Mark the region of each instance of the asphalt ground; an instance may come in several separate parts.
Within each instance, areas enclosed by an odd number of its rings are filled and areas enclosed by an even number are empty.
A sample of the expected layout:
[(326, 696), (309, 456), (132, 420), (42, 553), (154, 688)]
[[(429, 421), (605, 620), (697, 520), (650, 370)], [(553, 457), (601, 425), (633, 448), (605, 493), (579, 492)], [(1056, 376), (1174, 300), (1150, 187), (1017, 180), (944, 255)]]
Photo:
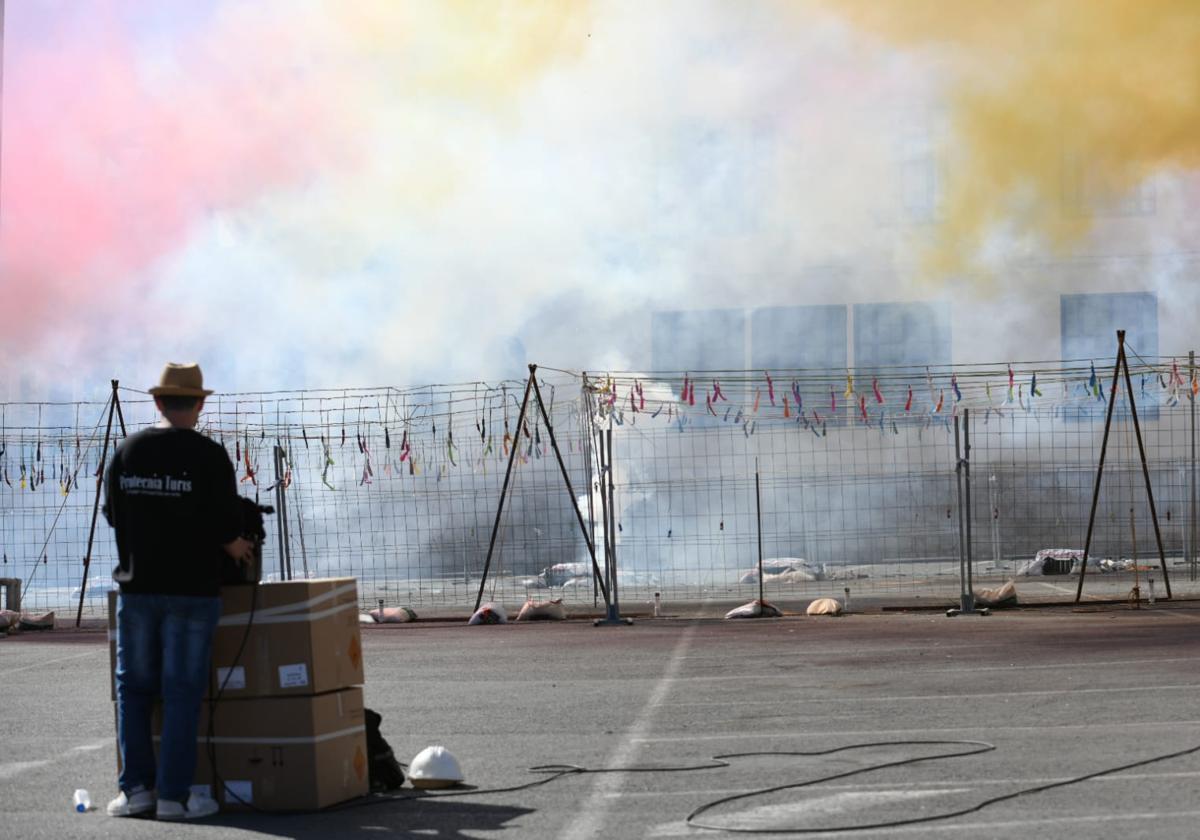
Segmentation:
[[(686, 815), (709, 801), (772, 786), (804, 782), (957, 748), (898, 744), (918, 740), (977, 740), (995, 745), (993, 752), (874, 770), (733, 802), (701, 815), (709, 824), (786, 836), (784, 829), (821, 829), (917, 819), (972, 807), (990, 798), (1200, 746), (1200, 603), (1160, 604), (1136, 611), (1120, 605), (1029, 609), (950, 618), (935, 612), (853, 614), (845, 617), (726, 621), (691, 618), (641, 619), (631, 626), (595, 627), (585, 620), (484, 627), (437, 621), (364, 628), (367, 704), (384, 715), (383, 733), (403, 758), (430, 744), (445, 744), (459, 759), (474, 790), (451, 799), (413, 794), (323, 813), (291, 815), (225, 815), (189, 826), (108, 818), (102, 806), (115, 792), (115, 759), (106, 638), (103, 631), (33, 633), (0, 641), (0, 833), (11, 838), (134, 837), (207, 837), (661, 838), (734, 836), (685, 824)], [(887, 837), (1122, 837), (1190, 838), (1200, 836), (1200, 752), (1005, 801), (948, 820), (822, 836)], [(871, 743), (881, 744), (817, 757), (761, 755), (730, 759), (730, 766), (682, 772), (635, 772), (630, 768), (706, 765), (717, 754), (771, 751), (818, 751)], [(565, 763), (620, 772), (570, 775), (521, 792), (486, 793), (536, 780), (526, 767)], [(71, 811), (72, 791), (87, 787), (100, 810), (82, 815)]]

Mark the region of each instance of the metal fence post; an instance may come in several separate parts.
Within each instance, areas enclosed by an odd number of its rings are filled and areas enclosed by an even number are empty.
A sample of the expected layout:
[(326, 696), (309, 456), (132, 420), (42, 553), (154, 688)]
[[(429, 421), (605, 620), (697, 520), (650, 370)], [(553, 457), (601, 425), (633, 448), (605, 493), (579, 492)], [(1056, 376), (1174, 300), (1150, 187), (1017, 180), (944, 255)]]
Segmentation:
[(291, 580), (293, 576), (288, 529), (288, 518), (285, 493), (286, 457), (285, 451), (278, 443), (274, 448), (275, 487), (274, 488), (278, 526), (278, 532), (277, 536), (280, 554), (280, 568), (282, 580)]
[[(632, 619), (620, 617), (618, 569), (616, 553), (617, 531), (617, 519), (615, 509), (615, 487), (612, 443), (613, 439), (612, 418), (610, 413), (609, 429), (605, 430), (601, 443), (602, 450), (606, 450), (605, 454), (605, 462), (601, 472), (602, 490), (602, 498), (607, 497), (605, 530), (607, 537), (607, 546), (608, 568), (610, 569), (609, 594), (605, 618), (594, 621), (594, 626), (611, 626), (633, 624)], [(603, 486), (606, 480), (607, 487)]]
[(80, 591), (75, 626), (81, 626), (82, 612), (87, 585), (98, 514), (100, 509), (106, 461), (111, 437), (114, 414), (119, 403), (118, 388), (118, 379), (111, 381), (111, 394), (107, 407), (108, 414), (105, 434), (96, 475), (96, 486), (86, 551), (83, 561), (83, 575)]
[(960, 570), (960, 610), (964, 613), (974, 612), (974, 598), (971, 589), (971, 578), (969, 568), (969, 515), (968, 504), (964, 500), (964, 473), (967, 464), (962, 445), (966, 436), (966, 411), (964, 415), (959, 417), (954, 424), (955, 453), (956, 457), (955, 466), (958, 506), (959, 548)]
[(974, 612), (973, 569), (972, 532), (972, 514), (970, 472), (970, 409), (964, 409), (963, 414), (964, 474), (965, 496), (965, 520), (966, 588), (968, 601), (963, 604), (964, 612)]
[[(1188, 561), (1190, 573), (1190, 580), (1194, 582), (1197, 578), (1197, 553), (1196, 549), (1197, 533), (1197, 445), (1196, 422), (1196, 395), (1192, 393), (1192, 398), (1190, 402), (1190, 481), (1189, 504), (1190, 514), (1189, 518)], [(1195, 382), (1195, 351), (1189, 351), (1189, 383)]]

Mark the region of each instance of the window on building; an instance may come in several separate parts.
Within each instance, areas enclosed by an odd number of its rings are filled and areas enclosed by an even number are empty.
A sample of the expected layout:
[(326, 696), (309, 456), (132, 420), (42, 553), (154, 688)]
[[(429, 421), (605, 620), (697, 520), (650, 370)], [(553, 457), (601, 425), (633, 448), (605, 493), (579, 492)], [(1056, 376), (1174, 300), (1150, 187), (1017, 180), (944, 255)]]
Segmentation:
[(1127, 293), (1099, 293), (1062, 295), (1060, 300), (1062, 359), (1106, 361), (1109, 366), (1116, 360), (1116, 330), (1125, 329), (1127, 346), (1141, 356), (1149, 358), (1158, 354), (1157, 297), (1153, 292), (1131, 292)]
[(945, 185), (938, 149), (945, 141), (946, 121), (939, 113), (917, 108), (902, 114), (896, 126), (895, 135), (896, 160), (901, 212), (907, 221), (917, 224), (929, 224), (941, 218), (945, 197)]
[(756, 370), (787, 369), (793, 368), (843, 370), (847, 365), (847, 307), (843, 305), (812, 305), (804, 306), (760, 308), (754, 311), (751, 317), (751, 367)]
[(745, 345), (746, 321), (744, 310), (739, 309), (692, 311), (665, 311), (653, 313), (651, 319), (651, 368), (656, 371), (742, 370), (746, 367)]
[[(896, 368), (918, 368), (948, 365), (952, 362), (950, 304), (938, 302), (908, 302), (855, 305), (853, 310), (854, 354), (854, 369), (860, 383), (869, 386), (869, 381), (877, 377), (881, 380), (881, 389), (889, 401), (894, 401), (907, 387), (905, 383), (887, 376), (896, 374)], [(910, 378), (912, 371), (902, 371)]]
[[(1061, 295), (1060, 302), (1062, 359), (1067, 360), (1084, 360), (1094, 362), (1106, 395), (1111, 385), (1112, 366), (1115, 362), (1117, 345), (1116, 330), (1126, 330), (1127, 357), (1131, 367), (1137, 364), (1137, 355), (1149, 359), (1158, 355), (1157, 296), (1149, 292), (1099, 293)], [(1085, 402), (1076, 408), (1080, 417), (1102, 417), (1105, 412), (1105, 404), (1098, 400), (1094, 403)], [(1157, 405), (1139, 396), (1138, 414), (1149, 418), (1157, 415)], [(1119, 404), (1119, 414), (1128, 410)]]

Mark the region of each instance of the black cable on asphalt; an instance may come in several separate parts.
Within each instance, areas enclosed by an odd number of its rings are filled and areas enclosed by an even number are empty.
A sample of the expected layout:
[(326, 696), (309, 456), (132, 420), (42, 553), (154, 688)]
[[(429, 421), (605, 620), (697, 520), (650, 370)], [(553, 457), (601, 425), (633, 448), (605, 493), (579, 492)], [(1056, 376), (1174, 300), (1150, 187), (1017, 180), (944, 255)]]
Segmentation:
[(747, 834), (801, 834), (842, 833), (910, 826), (946, 820), (978, 812), (994, 804), (1058, 788), (1074, 785), (1096, 778), (1200, 752), (1200, 745), (1168, 753), (1159, 754), (1140, 760), (988, 798), (974, 805), (943, 813), (864, 824), (819, 827), (751, 828), (706, 823), (698, 819), (701, 815), (733, 802), (748, 800), (784, 791), (810, 787), (879, 770), (947, 759), (967, 757), (997, 750), (993, 743), (971, 740), (906, 740), (866, 742), (812, 751), (762, 751), (720, 754), (712, 757), (709, 764), (666, 767), (589, 768), (568, 764), (541, 765), (528, 768), (528, 772), (548, 775), (544, 778), (508, 787), (452, 791), (440, 793), (372, 794), (368, 797), (322, 809), (322, 813), (387, 803), (518, 792), (542, 786), (567, 776), (613, 773), (676, 773), (729, 768), (733, 759), (757, 757), (820, 757), (855, 750), (904, 746), (940, 746), (965, 748), (876, 764), (805, 781), (765, 787), (708, 801), (695, 809), (684, 818), (686, 825), (707, 830)]

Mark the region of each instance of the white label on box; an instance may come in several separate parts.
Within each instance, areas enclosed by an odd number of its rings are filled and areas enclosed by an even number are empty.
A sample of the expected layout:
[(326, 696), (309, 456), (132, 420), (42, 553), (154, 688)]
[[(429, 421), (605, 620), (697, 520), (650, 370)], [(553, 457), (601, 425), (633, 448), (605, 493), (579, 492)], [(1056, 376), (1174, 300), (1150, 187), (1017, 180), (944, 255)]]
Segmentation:
[(297, 663), (289, 665), (282, 665), (278, 667), (280, 688), (306, 687), (309, 683), (306, 663)]
[(225, 800), (226, 804), (235, 804), (240, 803), (249, 804), (253, 802), (252, 786), (252, 782), (248, 780), (227, 780), (224, 782), (225, 788)]
[(246, 688), (245, 673), (243, 666), (236, 666), (232, 668), (217, 668), (217, 686), (218, 690), (238, 690)]

